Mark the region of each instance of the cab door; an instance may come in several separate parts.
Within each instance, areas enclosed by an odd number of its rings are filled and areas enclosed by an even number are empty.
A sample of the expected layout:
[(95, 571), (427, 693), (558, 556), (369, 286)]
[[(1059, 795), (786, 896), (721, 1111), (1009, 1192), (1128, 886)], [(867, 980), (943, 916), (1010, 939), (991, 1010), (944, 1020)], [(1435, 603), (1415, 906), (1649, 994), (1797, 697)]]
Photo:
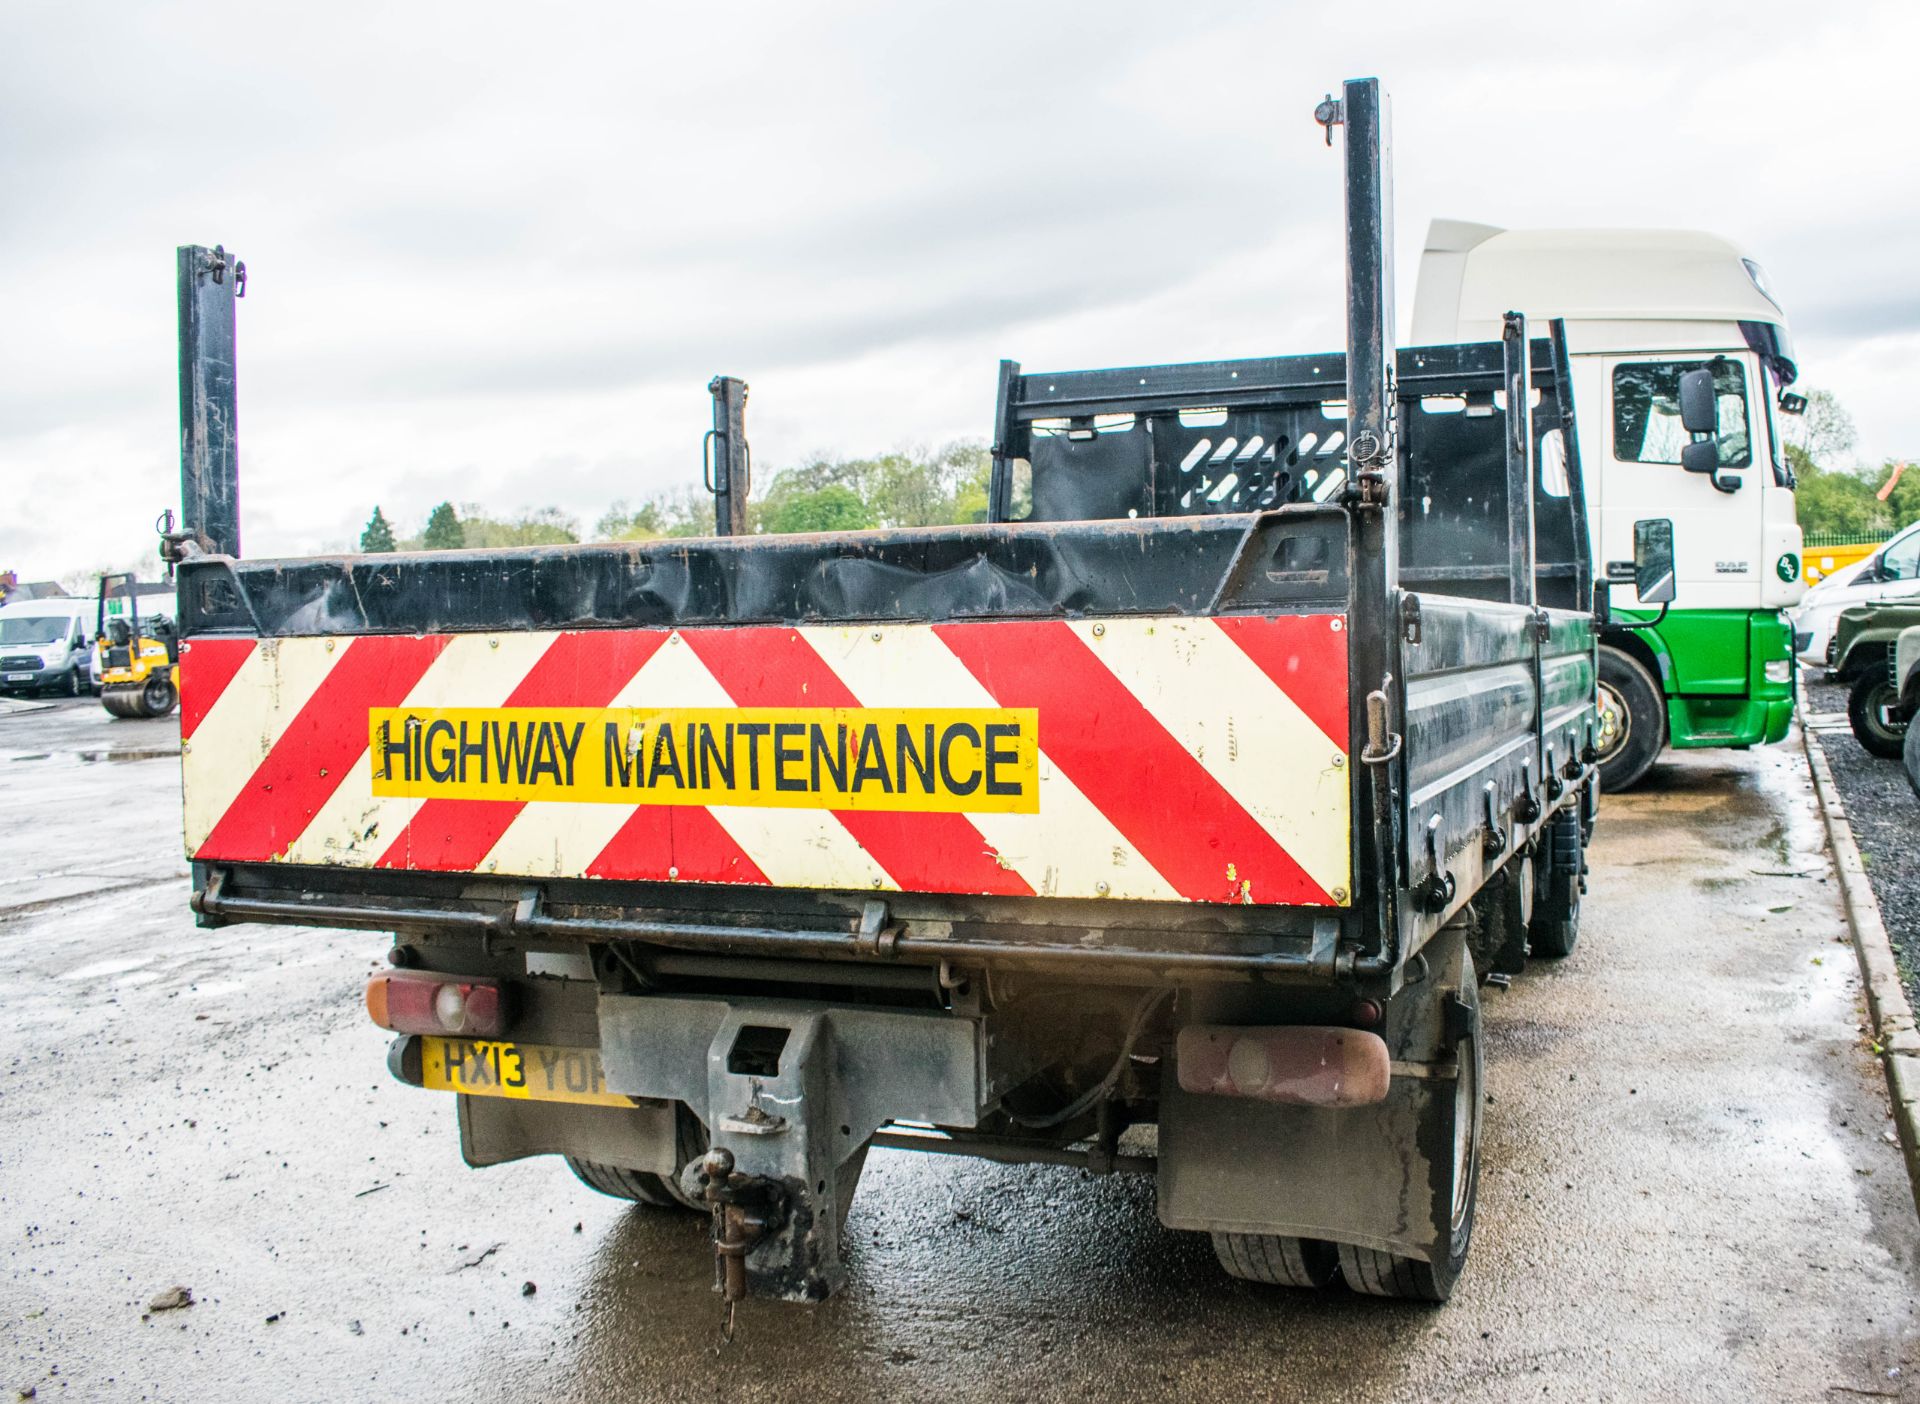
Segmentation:
[[(1675, 613), (1708, 610), (1746, 611), (1759, 608), (1766, 570), (1762, 479), (1771, 469), (1755, 423), (1754, 397), (1766, 390), (1752, 356), (1668, 353), (1603, 357), (1599, 402), (1605, 406), (1601, 438), (1600, 568), (1631, 579), (1634, 521), (1650, 517), (1669, 517), (1674, 524), (1677, 588)], [(1743, 693), (1749, 688), (1744, 619), (1738, 629), (1717, 627), (1718, 621), (1671, 618), (1662, 633), (1672, 637), (1699, 628), (1715, 634), (1715, 646), (1674, 650), (1675, 690), (1691, 693)], [(1689, 439), (1680, 422), (1678, 392), (1681, 374), (1712, 364), (1719, 415), (1719, 474), (1691, 473), (1680, 467), (1681, 449)], [(1616, 605), (1637, 607), (1631, 583), (1614, 588)]]

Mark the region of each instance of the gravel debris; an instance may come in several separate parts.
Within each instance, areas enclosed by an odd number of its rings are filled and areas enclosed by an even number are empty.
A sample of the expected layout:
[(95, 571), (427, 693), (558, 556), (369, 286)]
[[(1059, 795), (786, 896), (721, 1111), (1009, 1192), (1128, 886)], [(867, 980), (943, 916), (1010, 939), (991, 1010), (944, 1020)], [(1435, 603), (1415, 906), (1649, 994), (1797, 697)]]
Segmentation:
[[(1900, 762), (1872, 757), (1846, 729), (1822, 731), (1820, 738), (1857, 843), (1910, 1000), (1920, 1006), (1920, 841), (1920, 807)], [(1811, 682), (1806, 688), (1808, 704), (1814, 713), (1846, 713), (1846, 688)]]

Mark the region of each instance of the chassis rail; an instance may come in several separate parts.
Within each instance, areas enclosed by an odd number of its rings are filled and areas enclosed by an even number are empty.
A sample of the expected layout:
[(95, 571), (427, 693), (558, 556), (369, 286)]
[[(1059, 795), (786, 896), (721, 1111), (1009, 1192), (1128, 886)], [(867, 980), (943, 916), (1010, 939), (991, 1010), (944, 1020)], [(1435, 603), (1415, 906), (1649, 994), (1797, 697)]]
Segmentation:
[(544, 911), (537, 888), (513, 905), (499, 904), (488, 910), (389, 905), (331, 894), (321, 900), (231, 895), (226, 890), (227, 870), (217, 868), (191, 900), (193, 911), (206, 918), (382, 931), (467, 930), (487, 939), (528, 936), (586, 941), (636, 941), (691, 950), (852, 961), (995, 961), (1066, 970), (1156, 975), (1185, 980), (1285, 980), (1348, 978), (1378, 974), (1390, 969), (1391, 957), (1365, 955), (1338, 945), (1338, 926), (1326, 924), (1306, 951), (1251, 953), (1045, 946), (987, 939), (962, 939), (913, 935), (911, 923), (889, 924), (885, 902), (869, 902), (862, 920), (846, 929), (813, 929), (649, 919), (560, 916)]

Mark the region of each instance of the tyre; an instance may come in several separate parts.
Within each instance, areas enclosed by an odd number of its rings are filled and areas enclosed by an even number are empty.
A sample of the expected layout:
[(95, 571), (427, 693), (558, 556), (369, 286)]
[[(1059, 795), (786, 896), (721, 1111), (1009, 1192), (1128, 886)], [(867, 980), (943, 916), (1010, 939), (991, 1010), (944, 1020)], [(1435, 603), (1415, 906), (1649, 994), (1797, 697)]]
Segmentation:
[(1428, 1262), (1344, 1243), (1336, 1246), (1342, 1277), (1351, 1290), (1370, 1295), (1442, 1303), (1449, 1298), (1468, 1255), (1475, 1215), (1484, 1096), (1484, 1058), (1480, 1037), (1478, 989), (1470, 954), (1463, 956), (1458, 998), (1468, 1006), (1467, 1030), (1455, 1043), (1454, 1097), (1446, 1107), (1446, 1129), (1452, 1149), (1451, 1198), (1445, 1262)]
[(1657, 683), (1644, 666), (1619, 648), (1603, 645), (1599, 649), (1599, 770), (1603, 790), (1611, 793), (1629, 789), (1644, 777), (1665, 745), (1667, 722), (1663, 695)]
[(1213, 1232), (1211, 1236), (1214, 1250), (1222, 1268), (1231, 1276), (1242, 1280), (1272, 1285), (1316, 1289), (1328, 1285), (1338, 1267), (1338, 1253), (1333, 1243), (1276, 1235)]
[(654, 1172), (624, 1168), (571, 1156), (564, 1157), (568, 1166), (583, 1183), (603, 1194), (656, 1208), (706, 1210), (706, 1206), (688, 1197), (681, 1188), (677, 1171), (706, 1152), (709, 1142), (706, 1128), (684, 1104), (676, 1104), (676, 1175), (667, 1176)]
[(178, 694), (169, 678), (157, 675), (148, 680), (140, 694), (142, 714), (148, 717), (164, 717), (173, 710), (178, 700)]
[(1555, 959), (1571, 955), (1578, 938), (1585, 861), (1580, 817), (1572, 810), (1562, 809), (1553, 816), (1543, 837), (1539, 882), (1536, 888), (1533, 918), (1528, 930), (1528, 946), (1531, 955)]
[(1903, 742), (1903, 767), (1916, 797), (1920, 799), (1920, 728), (1909, 726), (1908, 730)]
[(567, 1156), (565, 1163), (582, 1182), (603, 1194), (658, 1208), (677, 1208), (686, 1207), (680, 1197), (670, 1190), (665, 1177), (654, 1172), (631, 1170)]
[(1850, 726), (1857, 740), (1871, 754), (1882, 759), (1898, 759), (1902, 757), (1904, 740), (1908, 730), (1907, 719), (1899, 704), (1898, 690), (1886, 665), (1873, 665), (1855, 681), (1849, 693), (1847, 710)]
[(80, 671), (77, 667), (68, 672), (65, 679), (64, 694), (70, 698), (76, 698), (82, 695), (82, 685)]

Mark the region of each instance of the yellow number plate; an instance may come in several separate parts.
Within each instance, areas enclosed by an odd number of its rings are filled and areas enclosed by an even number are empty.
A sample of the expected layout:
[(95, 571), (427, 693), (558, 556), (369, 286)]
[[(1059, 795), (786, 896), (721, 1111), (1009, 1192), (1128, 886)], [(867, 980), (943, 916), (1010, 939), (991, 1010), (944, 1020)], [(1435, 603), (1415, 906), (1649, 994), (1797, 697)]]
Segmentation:
[(422, 1039), (422, 1086), (428, 1089), (476, 1095), (632, 1108), (632, 1098), (606, 1090), (599, 1051), (498, 1041), (459, 1040), (427, 1036)]

